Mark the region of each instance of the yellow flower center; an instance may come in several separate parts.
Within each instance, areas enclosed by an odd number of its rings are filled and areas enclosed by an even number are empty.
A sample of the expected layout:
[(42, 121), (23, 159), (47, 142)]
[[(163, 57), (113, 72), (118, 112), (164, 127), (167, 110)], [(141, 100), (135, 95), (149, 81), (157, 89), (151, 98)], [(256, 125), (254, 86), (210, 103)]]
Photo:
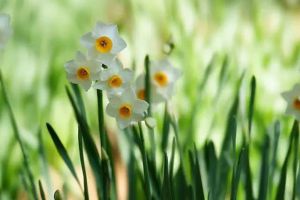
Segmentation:
[(123, 83), (123, 82), (120, 76), (118, 75), (113, 75), (113, 76), (109, 78), (108, 83), (108, 85), (112, 88), (116, 88), (120, 87)]
[(77, 74), (77, 78), (81, 80), (85, 80), (89, 79), (90, 75), (90, 72), (88, 67), (82, 66), (78, 68), (76, 74)]
[(300, 102), (299, 98), (296, 98), (293, 103), (294, 108), (299, 111), (300, 111)]
[(96, 50), (100, 52), (101, 53), (107, 53), (111, 51), (112, 47), (112, 41), (109, 37), (105, 36), (102, 36), (97, 39), (96, 40), (95, 44)]
[(144, 89), (140, 89), (137, 93), (137, 97), (142, 100), (145, 100), (145, 90)]
[(132, 112), (132, 109), (130, 104), (123, 104), (119, 109), (119, 114), (121, 118), (125, 119), (130, 117)]
[(154, 79), (157, 84), (162, 87), (166, 86), (168, 83), (168, 77), (166, 73), (162, 71), (159, 71), (154, 74)]

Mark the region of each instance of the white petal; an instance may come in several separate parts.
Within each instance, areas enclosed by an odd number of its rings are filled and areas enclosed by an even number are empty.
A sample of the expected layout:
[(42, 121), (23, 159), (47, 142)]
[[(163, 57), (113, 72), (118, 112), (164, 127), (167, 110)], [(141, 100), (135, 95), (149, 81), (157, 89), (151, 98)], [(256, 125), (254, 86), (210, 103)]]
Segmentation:
[(91, 86), (92, 82), (91, 80), (87, 80), (85, 81), (81, 81), (80, 83), (83, 87), (85, 91), (88, 91)]
[(121, 96), (122, 101), (127, 102), (132, 102), (136, 99), (136, 95), (133, 89), (131, 88), (125, 88), (124, 91)]
[(112, 117), (116, 117), (117, 115), (117, 110), (113, 105), (111, 102), (107, 105), (106, 109), (106, 113)]
[(82, 64), (87, 62), (86, 56), (81, 52), (79, 51), (76, 52), (76, 57), (75, 61)]
[(72, 73), (67, 73), (67, 77), (68, 81), (75, 84), (79, 84), (80, 81), (78, 80), (76, 75)]
[(107, 83), (102, 81), (100, 81), (96, 82), (93, 86), (93, 88), (101, 90), (106, 90), (107, 88)]
[(92, 33), (90, 32), (85, 34), (80, 38), (80, 42), (84, 47), (89, 48), (94, 48), (95, 43), (95, 39), (92, 37)]
[(131, 124), (131, 121), (129, 120), (122, 120), (124, 119), (117, 118), (117, 122), (120, 129), (123, 129), (127, 127)]
[(118, 53), (124, 49), (125, 49), (127, 45), (125, 41), (121, 38), (118, 36), (117, 36), (113, 42), (113, 46), (111, 51), (113, 54), (117, 54)]
[(73, 60), (69, 60), (71, 61), (66, 62), (64, 66), (66, 71), (69, 73), (76, 73), (77, 66), (75, 61)]
[(123, 71), (122, 69), (122, 74), (123, 80), (127, 82), (131, 82), (131, 81), (133, 77), (133, 72), (129, 69), (124, 69)]
[(96, 26), (92, 34), (93, 34), (93, 36), (97, 38), (101, 36), (106, 36), (110, 38), (112, 38), (116, 33), (117, 35), (117, 26), (115, 25), (109, 24), (105, 24), (101, 22), (97, 22)]
[(142, 100), (136, 99), (133, 105), (133, 112), (135, 113), (139, 113), (143, 114), (148, 109), (149, 105), (147, 102)]
[(95, 55), (97, 55), (97, 60), (98, 60), (104, 64), (108, 66), (116, 56), (115, 54), (107, 53), (101, 54), (103, 53), (99, 53)]

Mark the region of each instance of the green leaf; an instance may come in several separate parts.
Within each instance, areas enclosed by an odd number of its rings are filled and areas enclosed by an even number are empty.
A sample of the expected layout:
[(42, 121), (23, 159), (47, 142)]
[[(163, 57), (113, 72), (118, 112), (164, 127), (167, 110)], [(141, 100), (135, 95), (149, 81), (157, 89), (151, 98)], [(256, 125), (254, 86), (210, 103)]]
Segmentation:
[(163, 181), (161, 192), (162, 190), (161, 195), (161, 199), (166, 200), (170, 200), (174, 199), (172, 198), (170, 182), (169, 174), (168, 157), (166, 153), (164, 151), (164, 156), (163, 173), (163, 179), (162, 183)]
[(84, 188), (84, 198), (85, 200), (89, 200), (88, 185), (86, 172), (84, 156), (82, 140), (82, 134), (80, 130), (80, 127), (78, 130), (78, 135), (79, 151), (80, 159), (82, 172), (83, 176)]
[(97, 95), (98, 113), (98, 124), (99, 128), (100, 140), (101, 147), (102, 147), (107, 150), (107, 143), (108, 141), (105, 129), (104, 118), (103, 100), (103, 95), (101, 90), (97, 90)]
[(150, 70), (150, 60), (148, 55), (146, 55), (144, 63), (145, 65), (145, 102), (146, 100), (149, 104), (148, 111), (148, 116), (151, 116), (151, 87)]
[(195, 144), (194, 146), (194, 156), (195, 160), (194, 161), (193, 173), (194, 185), (193, 183), (194, 187), (195, 196), (197, 200), (203, 200), (205, 199), (204, 194), (202, 182), (200, 166), (199, 163), (197, 150)]
[(167, 103), (165, 103), (165, 107), (164, 116), (162, 132), (162, 139), (161, 148), (164, 152), (167, 148), (168, 140), (169, 136), (170, 124), (170, 118), (167, 107)]
[(291, 133), (289, 143), (288, 150), (286, 154), (283, 166), (281, 170), (280, 179), (278, 187), (277, 186), (276, 200), (280, 200), (284, 199), (285, 191), (286, 182), (287, 172), (288, 164), (290, 155), (292, 150), (292, 146), (294, 135), (298, 135), (299, 134), (299, 130), (298, 121), (295, 120)]
[(42, 200), (46, 200), (45, 195), (41, 181), (39, 179), (38, 183), (39, 185), (40, 195)]
[[(293, 200), (296, 199), (296, 192), (297, 188), (296, 190), (297, 184), (297, 170), (299, 167), (299, 161), (300, 163), (299, 154), (299, 131), (296, 131), (294, 137), (294, 152), (293, 156), (294, 154), (293, 165), (293, 189), (292, 198)], [(300, 169), (298, 170), (299, 172), (300, 170)]]
[(256, 86), (256, 79), (254, 75), (251, 80), (251, 89), (249, 105), (248, 114), (248, 128), (249, 138), (251, 134), (252, 121), (253, 119), (254, 107), (255, 98)]
[(268, 134), (265, 135), (264, 144), (262, 150), (261, 149), (262, 154), (262, 158), (260, 174), (260, 178), (259, 191), (258, 200), (263, 200), (267, 199), (268, 186), (269, 172), (270, 165), (269, 164), (269, 153), (270, 143), (270, 139)]
[(209, 190), (208, 194), (209, 198), (210, 198), (214, 197), (212, 195), (215, 193), (216, 189), (215, 185), (216, 177), (215, 179), (217, 167), (217, 158), (215, 149), (214, 145), (212, 141), (208, 141), (205, 143), (204, 150), (204, 154), (205, 164), (208, 176), (208, 186)]
[(239, 183), (241, 172), (244, 167), (245, 161), (245, 150), (243, 147), (240, 152), (239, 157), (237, 164), (233, 173), (232, 179), (231, 190), (231, 200), (236, 200), (237, 198), (238, 185)]
[[(276, 167), (276, 161), (278, 145), (280, 132), (280, 125), (279, 121), (276, 121), (274, 126), (274, 130), (272, 146), (272, 155), (270, 168), (270, 172), (269, 179), (272, 180), (274, 176)], [(273, 188), (273, 181), (269, 181), (269, 194), (271, 198), (272, 192)]]
[(103, 187), (104, 189), (104, 184), (102, 181), (102, 168), (100, 160), (100, 156), (97, 149), (96, 145), (91, 136), (87, 122), (80, 112), (77, 106), (73, 97), (68, 88), (66, 88), (66, 91), (69, 99), (73, 108), (76, 119), (79, 125), (80, 131), (81, 129), (85, 149), (87, 153), (88, 159), (95, 177), (98, 197), (100, 199), (106, 199), (104, 196)]
[(27, 175), (30, 182), (31, 192), (35, 200), (38, 200), (38, 194), (35, 186), (33, 174), (31, 170), (29, 165), (29, 161), (23, 142), (21, 138), (20, 134), (16, 121), (12, 108), (10, 104), (2, 76), (1, 70), (0, 72), (0, 83), (2, 90), (2, 94), (5, 104), (7, 105), (9, 116), (13, 130), (15, 136), (18, 142), (21, 149), (22, 154), (24, 161), (24, 165), (25, 171)]
[(49, 123), (46, 123), (47, 128), (52, 140), (53, 141), (58, 152), (62, 158), (72, 174), (75, 179), (82, 190), (82, 188), (80, 182), (77, 175), (73, 164), (67, 152), (67, 151), (62, 143), (59, 138), (57, 134), (53, 128)]

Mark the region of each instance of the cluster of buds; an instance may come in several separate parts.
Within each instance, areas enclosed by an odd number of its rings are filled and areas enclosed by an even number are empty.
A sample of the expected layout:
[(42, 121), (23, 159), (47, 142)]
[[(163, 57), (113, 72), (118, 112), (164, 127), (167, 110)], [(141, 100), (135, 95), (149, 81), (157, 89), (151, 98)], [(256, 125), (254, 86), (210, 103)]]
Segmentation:
[[(92, 32), (87, 33), (82, 36), (80, 40), (81, 44), (87, 49), (87, 55), (77, 51), (75, 58), (69, 61), (65, 64), (65, 69), (67, 73), (67, 77), (70, 82), (75, 84), (79, 84), (87, 91), (92, 87), (106, 92), (109, 102), (106, 108), (107, 114), (115, 118), (118, 124), (121, 129), (125, 128), (134, 123), (144, 120), (149, 105), (145, 100), (145, 74), (139, 75), (134, 83), (133, 81), (134, 77), (133, 73), (130, 69), (124, 68), (117, 55), (127, 46), (125, 42), (120, 36), (116, 25), (106, 24), (98, 22)], [(151, 98), (151, 102), (156, 104), (167, 101), (171, 98), (176, 80), (179, 78), (180, 74), (179, 70), (173, 67), (168, 60), (164, 59), (151, 64), (150, 68)]]

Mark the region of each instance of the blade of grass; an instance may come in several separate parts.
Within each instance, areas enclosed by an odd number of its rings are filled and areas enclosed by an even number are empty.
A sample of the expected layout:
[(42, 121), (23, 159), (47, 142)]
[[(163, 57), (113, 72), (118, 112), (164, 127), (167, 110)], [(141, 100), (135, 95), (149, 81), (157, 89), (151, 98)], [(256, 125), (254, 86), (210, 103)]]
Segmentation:
[(167, 152), (164, 152), (164, 156), (163, 173), (163, 179), (162, 184), (163, 182), (161, 191), (161, 199), (166, 200), (172, 200), (171, 190), (170, 183), (169, 170), (168, 161), (168, 157), (166, 153)]
[(67, 151), (59, 138), (56, 132), (53, 128), (49, 123), (46, 123), (47, 128), (53, 142), (54, 143), (57, 150), (59, 154), (64, 161), (73, 176), (81, 189), (82, 191), (82, 187), (79, 180), (77, 175), (73, 164), (67, 152)]
[(295, 121), (293, 125), (293, 126), (290, 137), (289, 143), (288, 150), (286, 154), (283, 166), (281, 170), (280, 179), (278, 187), (277, 186), (276, 200), (280, 200), (284, 199), (285, 193), (286, 179), (287, 175), (287, 171), (289, 159), (292, 149), (293, 139), (295, 136), (295, 135), (299, 134), (299, 130), (298, 121)]
[(267, 199), (268, 186), (269, 170), (269, 153), (270, 139), (268, 134), (265, 135), (264, 144), (261, 151), (262, 153), (262, 158), (260, 174), (260, 178), (259, 191), (258, 200), (263, 200)]
[(175, 199), (174, 192), (174, 181), (173, 174), (174, 166), (175, 150), (176, 141), (175, 140), (175, 136), (173, 139), (172, 145), (172, 149), (170, 161), (169, 170), (170, 187), (172, 199)]
[(280, 132), (280, 125), (279, 121), (276, 121), (274, 127), (274, 133), (272, 148), (272, 155), (271, 162), (270, 173), (269, 180), (270, 178), (269, 185), (269, 196), (272, 197), (273, 191), (273, 182), (271, 181), (273, 178), (275, 173), (276, 165), (276, 161), (278, 145)]
[(234, 170), (232, 178), (231, 191), (231, 200), (236, 200), (237, 198), (238, 185), (239, 183), (241, 172), (244, 167), (245, 161), (245, 150), (243, 147), (240, 152), (237, 164)]
[(46, 199), (43, 187), (41, 181), (40, 180), (38, 181), (40, 193), (41, 199), (42, 200), (46, 200)]
[(23, 142), (21, 138), (20, 134), (16, 121), (12, 108), (10, 104), (6, 90), (2, 76), (2, 74), (0, 71), (0, 83), (1, 85), (3, 98), (8, 110), (9, 116), (13, 130), (15, 136), (18, 142), (21, 149), (22, 154), (24, 161), (24, 167), (28, 176), (29, 182), (30, 182), (31, 192), (35, 200), (38, 200), (38, 196), (37, 191), (35, 185), (33, 174), (31, 170), (29, 165), (29, 161)]
[(252, 126), (253, 115), (254, 111), (255, 94), (256, 92), (256, 80), (255, 76), (252, 76), (251, 81), (251, 85), (250, 89), (251, 88), (249, 104), (248, 115), (248, 130), (249, 138), (250, 138)]
[[(299, 160), (300, 162), (299, 155), (299, 131), (296, 131), (294, 137), (294, 152), (293, 156), (294, 154), (293, 165), (293, 187), (292, 200), (295, 200), (296, 198), (296, 194), (297, 178), (297, 169), (299, 168), (298, 164), (299, 166)], [(300, 172), (300, 169), (299, 170)]]
[[(146, 55), (144, 63), (145, 67), (145, 99), (149, 104), (147, 116), (150, 117), (152, 116), (152, 109), (151, 92), (152, 88), (151, 87), (151, 81), (150, 77), (151, 75), (150, 64), (150, 60), (148, 55)], [(150, 140), (151, 148), (151, 157), (154, 162), (156, 161), (156, 156), (155, 152), (156, 146), (155, 141), (155, 137), (153, 129), (149, 127), (148, 130)]]
[(104, 186), (102, 180), (102, 168), (100, 160), (100, 156), (98, 152), (97, 148), (91, 136), (88, 126), (87, 122), (80, 112), (77, 106), (73, 97), (68, 88), (66, 88), (66, 91), (69, 99), (73, 108), (77, 122), (78, 122), (80, 129), (82, 133), (84, 145), (90, 164), (96, 180), (96, 185), (97, 189), (98, 199), (102, 199), (106, 200), (107, 199), (104, 195), (104, 191), (103, 190)]
[(207, 141), (205, 144), (204, 149), (205, 163), (206, 169), (208, 176), (208, 189), (209, 187), (208, 198), (211, 199), (213, 198), (212, 194), (214, 194), (216, 190), (215, 189), (215, 185), (216, 177), (215, 179), (217, 167), (217, 158), (215, 149), (214, 145), (212, 141)]
[(78, 136), (79, 150), (80, 160), (83, 177), (84, 187), (84, 198), (85, 200), (89, 200), (88, 185), (86, 172), (84, 156), (82, 140), (82, 133), (80, 131), (80, 127), (78, 130)]
[(102, 148), (107, 149), (107, 138), (105, 130), (104, 120), (104, 116), (103, 101), (103, 95), (101, 90), (97, 90), (97, 94), (98, 112), (98, 124), (99, 128), (100, 140), (101, 147), (104, 147)]
[(201, 175), (200, 171), (200, 167), (199, 162), (197, 150), (195, 144), (194, 146), (194, 158), (195, 158), (194, 162), (194, 167), (193, 171), (194, 171), (193, 175), (194, 181), (194, 188), (195, 196), (197, 200), (203, 200), (205, 199), (204, 194), (203, 188)]
[(152, 196), (152, 192), (150, 179), (148, 163), (145, 147), (143, 134), (140, 128), (140, 131), (138, 131), (136, 127), (132, 126), (133, 135), (134, 134), (135, 134), (138, 140), (138, 144), (142, 158), (143, 165), (144, 179), (145, 186), (146, 198), (149, 200), (150, 200)]
[(161, 148), (164, 152), (165, 151), (167, 147), (169, 134), (170, 126), (170, 118), (167, 108), (167, 104), (166, 102), (165, 107), (164, 116), (162, 132), (162, 139)]

